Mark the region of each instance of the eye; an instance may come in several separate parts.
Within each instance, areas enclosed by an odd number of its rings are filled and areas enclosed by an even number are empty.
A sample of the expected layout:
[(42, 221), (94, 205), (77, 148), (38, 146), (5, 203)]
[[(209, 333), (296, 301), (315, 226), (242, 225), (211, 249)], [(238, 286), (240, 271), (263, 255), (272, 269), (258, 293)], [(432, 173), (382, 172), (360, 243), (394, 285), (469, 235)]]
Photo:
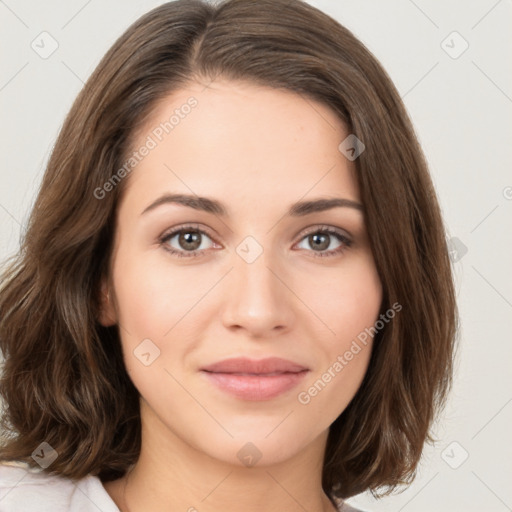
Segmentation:
[[(180, 226), (164, 234), (159, 240), (160, 245), (167, 251), (178, 257), (195, 257), (202, 256), (208, 249), (221, 247), (213, 241), (211, 236), (205, 231), (201, 229), (196, 225)], [(318, 257), (335, 256), (340, 254), (352, 245), (352, 240), (343, 231), (327, 226), (317, 226), (306, 234), (296, 246), (300, 249), (304, 249), (314, 252), (313, 257)], [(300, 244), (305, 244), (310, 247), (299, 246)]]
[[(159, 240), (164, 249), (174, 255), (181, 257), (194, 257), (199, 256), (205, 251), (216, 245), (205, 231), (200, 229), (196, 226), (182, 226), (164, 234)], [(210, 240), (210, 245), (206, 240)]]
[(317, 227), (313, 230), (312, 230), (303, 237), (300, 243), (305, 244), (310, 248), (297, 246), (302, 249), (306, 249), (313, 248), (314, 257), (318, 257), (335, 256), (340, 254), (352, 245), (352, 241), (346, 234), (341, 231), (331, 227), (324, 226), (322, 227)]

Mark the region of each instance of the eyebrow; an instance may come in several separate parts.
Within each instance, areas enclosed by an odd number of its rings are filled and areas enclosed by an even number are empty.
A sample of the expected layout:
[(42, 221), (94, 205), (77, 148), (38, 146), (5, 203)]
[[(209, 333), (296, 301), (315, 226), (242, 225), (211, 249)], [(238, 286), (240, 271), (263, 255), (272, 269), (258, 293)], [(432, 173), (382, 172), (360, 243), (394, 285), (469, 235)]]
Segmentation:
[[(211, 198), (182, 194), (164, 194), (145, 208), (141, 214), (143, 215), (151, 211), (164, 204), (177, 204), (225, 217), (227, 216), (227, 210), (221, 202)], [(305, 201), (300, 201), (291, 205), (287, 213), (291, 217), (299, 217), (340, 207), (347, 207), (363, 211), (363, 205), (355, 201), (344, 198), (320, 198), (320, 199)]]

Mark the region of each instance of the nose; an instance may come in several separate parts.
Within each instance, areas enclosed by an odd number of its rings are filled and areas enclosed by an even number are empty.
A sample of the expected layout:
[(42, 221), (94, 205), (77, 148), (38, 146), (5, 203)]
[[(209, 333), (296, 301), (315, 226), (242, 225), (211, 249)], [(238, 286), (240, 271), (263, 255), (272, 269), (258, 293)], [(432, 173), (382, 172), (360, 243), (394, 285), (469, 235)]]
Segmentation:
[(291, 328), (295, 317), (293, 309), (293, 294), (287, 285), (287, 278), (286, 273), (279, 270), (279, 266), (271, 258), (269, 253), (265, 251), (254, 261), (249, 263), (238, 255), (234, 254), (234, 267), (228, 277), (228, 285), (225, 302), (223, 303), (222, 320), (224, 326), (231, 330), (245, 330), (250, 337), (266, 337), (281, 333)]

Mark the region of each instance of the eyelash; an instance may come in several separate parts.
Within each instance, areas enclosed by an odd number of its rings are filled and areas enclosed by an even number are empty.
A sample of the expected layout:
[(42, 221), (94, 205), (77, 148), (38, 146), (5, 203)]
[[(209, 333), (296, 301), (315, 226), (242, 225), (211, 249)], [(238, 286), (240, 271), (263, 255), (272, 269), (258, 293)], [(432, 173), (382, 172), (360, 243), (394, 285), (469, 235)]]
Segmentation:
[[(169, 247), (168, 242), (177, 234), (189, 232), (198, 233), (202, 235), (206, 235), (208, 238), (213, 239), (213, 237), (205, 231), (194, 225), (184, 225), (164, 234), (159, 238), (159, 242), (163, 249), (175, 256), (180, 257), (198, 257), (204, 255), (205, 250), (185, 251), (179, 251)], [(352, 245), (352, 241), (345, 235), (341, 232), (329, 226), (318, 226), (303, 235), (300, 241), (313, 234), (328, 234), (336, 237), (343, 245), (333, 250), (320, 252), (316, 251), (311, 251), (315, 253), (313, 257), (330, 257), (339, 255)]]

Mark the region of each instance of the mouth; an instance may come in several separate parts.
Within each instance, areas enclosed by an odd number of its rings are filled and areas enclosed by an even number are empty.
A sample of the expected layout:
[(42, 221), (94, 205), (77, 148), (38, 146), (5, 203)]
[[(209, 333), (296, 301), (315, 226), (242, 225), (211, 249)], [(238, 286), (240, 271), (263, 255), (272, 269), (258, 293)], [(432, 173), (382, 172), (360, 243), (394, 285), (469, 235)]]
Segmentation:
[(202, 372), (210, 382), (214, 384), (217, 388), (226, 393), (241, 399), (251, 401), (259, 401), (270, 400), (279, 396), (289, 391), (298, 385), (309, 371), (308, 369), (301, 372), (292, 372), (265, 374), (248, 374), (228, 373)]
[(260, 373), (254, 373), (232, 372), (209, 372), (206, 370), (209, 373), (240, 376), (249, 376), (254, 377), (252, 376), (261, 377), (269, 377), (286, 374), (302, 373), (300, 372), (282, 372)]
[(216, 362), (200, 369), (202, 370), (217, 373), (257, 374), (257, 375), (277, 373), (297, 373), (305, 370), (309, 370), (309, 368), (301, 364), (288, 360), (276, 357), (270, 357), (258, 360), (242, 357), (231, 358)]

